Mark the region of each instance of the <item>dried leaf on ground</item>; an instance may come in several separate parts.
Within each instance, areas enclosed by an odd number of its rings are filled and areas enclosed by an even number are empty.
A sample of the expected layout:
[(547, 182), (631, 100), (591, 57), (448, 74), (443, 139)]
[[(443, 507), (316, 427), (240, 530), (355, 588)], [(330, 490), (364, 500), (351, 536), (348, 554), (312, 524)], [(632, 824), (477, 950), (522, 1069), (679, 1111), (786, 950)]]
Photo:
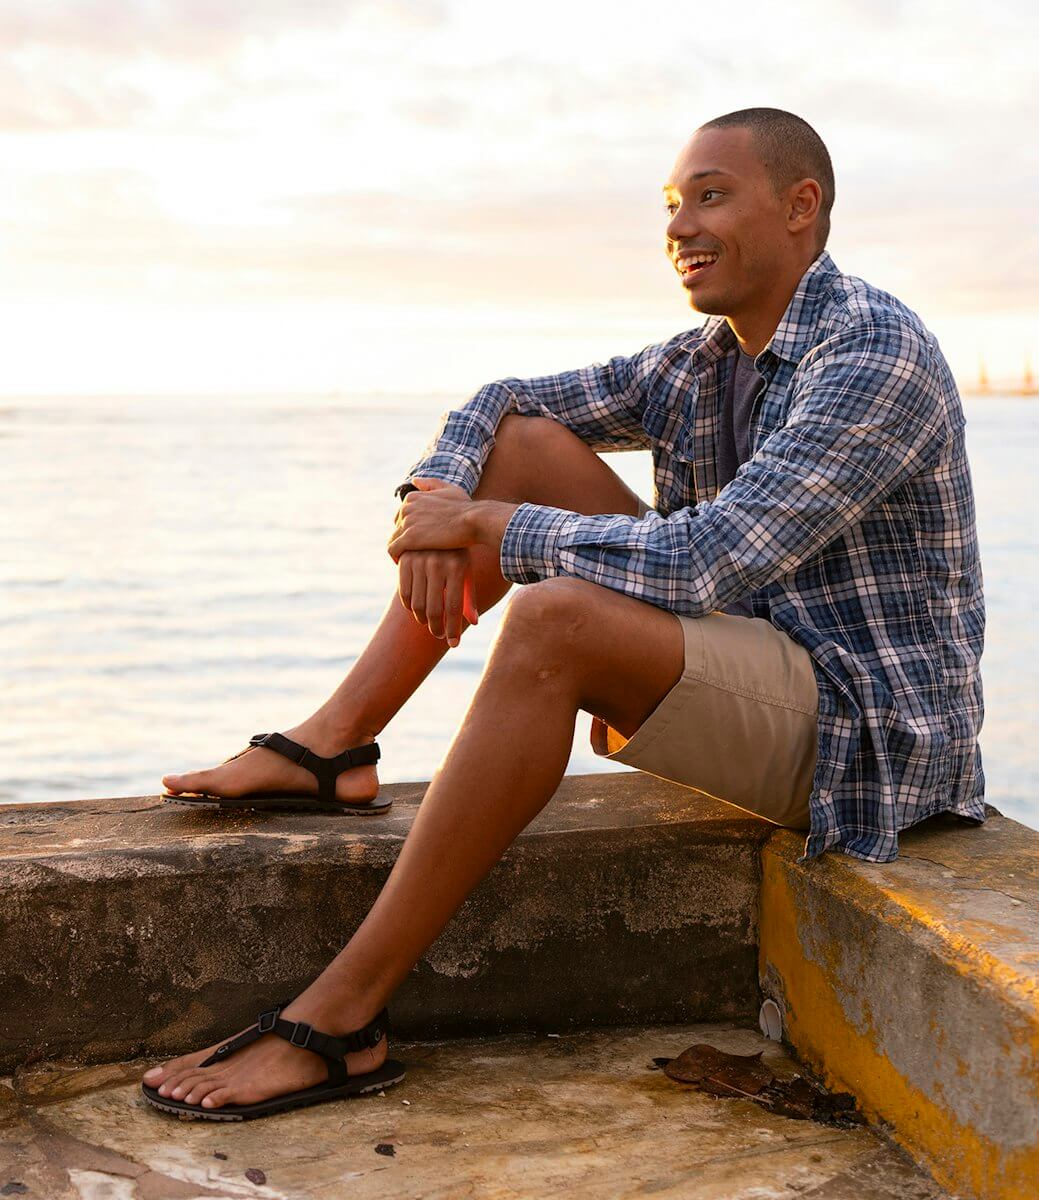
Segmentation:
[(722, 1095), (740, 1093), (754, 1095), (774, 1079), (773, 1072), (761, 1061), (762, 1051), (747, 1055), (730, 1054), (706, 1043), (698, 1043), (689, 1047), (674, 1059), (661, 1063), (664, 1073), (676, 1081), (697, 1084), (703, 1090)]
[(777, 1114), (797, 1119), (810, 1119), (830, 1124), (849, 1123), (865, 1124), (865, 1117), (857, 1110), (854, 1096), (847, 1093), (829, 1092), (802, 1076), (796, 1076), (788, 1081), (775, 1081), (759, 1099)]
[(830, 1093), (803, 1076), (797, 1075), (787, 1081), (777, 1079), (769, 1067), (760, 1061), (763, 1051), (748, 1055), (730, 1054), (706, 1043), (696, 1043), (674, 1058), (654, 1058), (651, 1069), (660, 1068), (671, 1079), (694, 1086), (700, 1091), (720, 1097), (746, 1097), (780, 1115), (795, 1119), (809, 1119), (828, 1124), (864, 1123), (866, 1118), (857, 1110), (854, 1096), (846, 1093)]

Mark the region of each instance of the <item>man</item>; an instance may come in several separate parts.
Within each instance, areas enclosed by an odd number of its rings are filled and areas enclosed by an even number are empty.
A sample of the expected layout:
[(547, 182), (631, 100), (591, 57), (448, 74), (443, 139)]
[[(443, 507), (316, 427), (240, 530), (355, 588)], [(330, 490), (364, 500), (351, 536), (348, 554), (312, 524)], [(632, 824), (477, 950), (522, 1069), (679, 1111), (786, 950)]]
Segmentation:
[[(283, 1010), (280, 1036), (256, 1033), (224, 1063), (202, 1067), (212, 1048), (150, 1071), (148, 1085), (195, 1115), (279, 1097), (326, 1080), (327, 1064), (285, 1041), (305, 1021), (336, 1034), (379, 1027), (373, 1018), (479, 880), (552, 795), (566, 767), (578, 709), (591, 712), (595, 750), (713, 794), (783, 825), (809, 830), (801, 863), (831, 848), (869, 862), (895, 859), (898, 831), (943, 810), (979, 824), (985, 820), (978, 736), (983, 712), (980, 676), (984, 608), (961, 404), (945, 359), (921, 320), (897, 299), (839, 271), (825, 250), (835, 187), (828, 152), (810, 125), (778, 109), (748, 109), (708, 122), (683, 147), (666, 186), (667, 252), (694, 309), (711, 316), (701, 327), (627, 357), (554, 376), (492, 382), (446, 418), (427, 455), (414, 466), (388, 549), (400, 567), (399, 589), (367, 649), (332, 698), (289, 735), (318, 756), (371, 742), (464, 630), (464, 582), (483, 611), (519, 582), (469, 714), (432, 782), (388, 881), (356, 935), (314, 984)], [(164, 777), (170, 793), (233, 797), (279, 789), (315, 789), (307, 770), (263, 745), (210, 771)], [(656, 506), (643, 505), (595, 453), (624, 447), (653, 449)], [(378, 783), (372, 763), (339, 773), (335, 796), (356, 806), (374, 798)], [(388, 1053), (383, 1038), (346, 1058), (347, 1070), (376, 1079)]]

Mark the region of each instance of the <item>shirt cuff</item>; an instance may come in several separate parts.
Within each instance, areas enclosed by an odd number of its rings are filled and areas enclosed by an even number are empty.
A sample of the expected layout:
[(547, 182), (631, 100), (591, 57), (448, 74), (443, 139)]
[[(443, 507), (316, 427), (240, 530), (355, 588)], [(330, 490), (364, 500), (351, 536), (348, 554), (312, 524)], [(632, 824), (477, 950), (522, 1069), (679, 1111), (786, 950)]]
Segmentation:
[(459, 456), (445, 452), (438, 452), (419, 461), (407, 473), (406, 482), (410, 482), (416, 477), (425, 477), (434, 478), (460, 487), (471, 497), (479, 482), (479, 475)]
[(559, 566), (558, 559), (560, 538), (573, 523), (581, 518), (578, 514), (554, 507), (521, 503), (514, 512), (505, 529), (501, 545), (500, 568), (505, 579), (522, 584), (532, 583), (566, 573)]

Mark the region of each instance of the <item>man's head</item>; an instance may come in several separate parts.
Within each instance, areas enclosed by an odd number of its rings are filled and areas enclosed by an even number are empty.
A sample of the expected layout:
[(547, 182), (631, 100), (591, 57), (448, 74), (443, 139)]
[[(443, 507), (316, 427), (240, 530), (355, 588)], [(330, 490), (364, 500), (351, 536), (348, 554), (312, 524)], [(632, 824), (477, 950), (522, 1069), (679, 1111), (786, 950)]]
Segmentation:
[(793, 285), (825, 247), (834, 195), (833, 169), (826, 147), (811, 126), (792, 113), (770, 108), (749, 108), (721, 116), (698, 128), (680, 153), (663, 192), (670, 219), (667, 229), (667, 253), (677, 268), (682, 259), (698, 251), (717, 256), (710, 264), (680, 273), (692, 307), (702, 312), (736, 317), (755, 310)]

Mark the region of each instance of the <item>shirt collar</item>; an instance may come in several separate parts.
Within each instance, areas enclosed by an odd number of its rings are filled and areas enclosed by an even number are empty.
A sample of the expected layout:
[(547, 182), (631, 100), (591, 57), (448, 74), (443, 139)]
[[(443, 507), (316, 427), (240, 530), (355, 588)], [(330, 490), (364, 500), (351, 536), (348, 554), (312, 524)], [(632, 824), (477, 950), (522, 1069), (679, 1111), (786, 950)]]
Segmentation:
[[(772, 337), (762, 352), (771, 351), (776, 357), (797, 362), (814, 343), (816, 319), (821, 302), (834, 277), (840, 272), (829, 254), (824, 249), (803, 274), (787, 307)], [(715, 360), (724, 356), (737, 346), (736, 338), (724, 316), (711, 316), (697, 331), (697, 336), (687, 344), (694, 359)]]

